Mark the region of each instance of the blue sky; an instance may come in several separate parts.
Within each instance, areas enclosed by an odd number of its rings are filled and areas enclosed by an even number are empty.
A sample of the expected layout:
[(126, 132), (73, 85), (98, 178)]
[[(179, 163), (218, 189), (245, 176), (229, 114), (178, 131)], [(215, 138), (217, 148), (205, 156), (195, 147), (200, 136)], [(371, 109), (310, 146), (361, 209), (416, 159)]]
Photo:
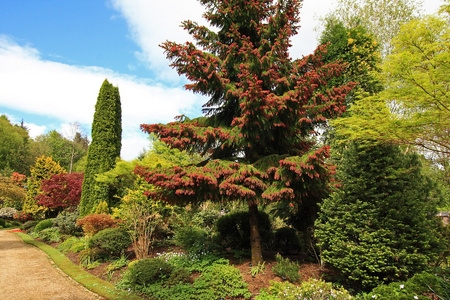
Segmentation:
[[(164, 123), (172, 121), (176, 115), (185, 114), (193, 118), (201, 114), (201, 106), (207, 99), (183, 90), (185, 80), (168, 67), (168, 62), (158, 45), (166, 40), (181, 42), (189, 40), (189, 36), (179, 27), (182, 20), (191, 19), (205, 25), (201, 16), (203, 9), (196, 0), (29, 0), (0, 0), (0, 114), (7, 114), (12, 122), (19, 122), (23, 119), (33, 137), (53, 129), (68, 135), (69, 123), (78, 122), (86, 134), (90, 135), (90, 129), (99, 88), (105, 77), (119, 88), (122, 105), (123, 143), (122, 158), (130, 160), (136, 157), (148, 144), (145, 134), (138, 129), (141, 123)], [(333, 8), (334, 0), (304, 0), (301, 12), (301, 28), (298, 36), (293, 39), (292, 57), (299, 57), (311, 53), (317, 45), (315, 27), (318, 23), (317, 18), (326, 14)], [(426, 12), (431, 14), (442, 4), (442, 0), (424, 0)]]

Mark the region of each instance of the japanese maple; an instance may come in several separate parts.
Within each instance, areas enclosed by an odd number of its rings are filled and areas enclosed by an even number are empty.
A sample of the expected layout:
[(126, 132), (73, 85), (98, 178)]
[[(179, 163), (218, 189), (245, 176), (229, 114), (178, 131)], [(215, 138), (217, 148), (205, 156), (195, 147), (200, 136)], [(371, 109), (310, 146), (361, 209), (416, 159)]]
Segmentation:
[(65, 208), (74, 208), (79, 204), (81, 196), (81, 188), (83, 180), (83, 173), (64, 173), (60, 174), (54, 175), (49, 179), (42, 180), (41, 185), (42, 193), (36, 196), (37, 204), (55, 210), (59, 211)]
[(321, 126), (326, 125), (328, 119), (340, 115), (345, 109), (343, 102), (352, 85), (333, 87), (327, 85), (330, 79), (340, 75), (344, 68), (339, 64), (325, 64), (320, 60), (326, 49), (320, 45), (313, 54), (294, 60), (289, 56), (290, 38), (297, 33), (301, 0), (274, 1), (270, 0), (200, 0), (206, 8), (204, 16), (216, 31), (191, 21), (185, 21), (183, 25), (197, 43), (179, 44), (167, 41), (162, 46), (172, 66), (181, 75), (185, 75), (192, 83), (185, 85), (186, 89), (209, 96), (209, 100), (204, 106), (204, 116), (191, 120), (184, 116), (179, 117), (176, 122), (165, 124), (141, 125), (142, 130), (148, 133), (156, 133), (161, 140), (172, 147), (201, 153), (205, 160), (197, 165), (151, 170), (138, 166), (134, 171), (159, 188), (147, 194), (153, 197), (173, 203), (197, 203), (207, 200), (219, 201), (240, 200), (248, 203), (250, 215), (252, 261), (255, 265), (263, 261), (257, 221), (258, 204), (277, 201), (300, 202), (316, 193), (331, 177), (332, 167), (325, 162), (329, 154), (329, 146), (316, 146), (313, 137)]

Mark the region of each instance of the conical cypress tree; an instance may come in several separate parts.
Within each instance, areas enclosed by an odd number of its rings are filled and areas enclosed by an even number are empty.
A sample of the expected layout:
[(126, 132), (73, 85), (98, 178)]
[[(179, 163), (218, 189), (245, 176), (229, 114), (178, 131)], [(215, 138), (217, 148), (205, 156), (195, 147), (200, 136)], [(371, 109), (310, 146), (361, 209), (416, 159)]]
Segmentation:
[(430, 198), (431, 182), (421, 174), (421, 164), (416, 154), (403, 154), (397, 145), (369, 145), (352, 143), (343, 151), (341, 160), (338, 165), (337, 179), (340, 185), (328, 199), (324, 200), (316, 225), (315, 233), (320, 242), (323, 258), (326, 263), (340, 271), (344, 280), (353, 286), (367, 291), (382, 283), (403, 280), (422, 270), (436, 258), (441, 249), (435, 216), (436, 202)]
[(111, 204), (112, 192), (106, 185), (99, 184), (95, 180), (95, 175), (108, 171), (114, 167), (116, 158), (120, 156), (122, 128), (121, 121), (121, 107), (119, 90), (111, 84), (105, 79), (100, 89), (95, 108), (95, 112), (92, 127), (92, 141), (88, 149), (88, 155), (82, 190), (80, 205), (80, 216), (84, 216), (94, 211), (100, 202), (105, 201)]

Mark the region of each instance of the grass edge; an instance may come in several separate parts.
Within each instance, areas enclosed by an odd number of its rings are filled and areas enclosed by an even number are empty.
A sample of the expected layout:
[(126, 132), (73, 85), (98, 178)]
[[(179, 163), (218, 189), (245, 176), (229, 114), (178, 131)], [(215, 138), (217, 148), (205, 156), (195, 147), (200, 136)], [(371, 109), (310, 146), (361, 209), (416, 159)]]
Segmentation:
[(114, 285), (99, 278), (87, 272), (71, 261), (63, 254), (54, 248), (42, 242), (34, 240), (32, 237), (27, 234), (17, 232), (17, 235), (26, 243), (34, 246), (45, 252), (62, 271), (74, 280), (89, 290), (101, 296), (111, 300), (118, 300), (122, 299), (139, 300), (144, 299), (136, 295), (126, 291), (116, 289)]

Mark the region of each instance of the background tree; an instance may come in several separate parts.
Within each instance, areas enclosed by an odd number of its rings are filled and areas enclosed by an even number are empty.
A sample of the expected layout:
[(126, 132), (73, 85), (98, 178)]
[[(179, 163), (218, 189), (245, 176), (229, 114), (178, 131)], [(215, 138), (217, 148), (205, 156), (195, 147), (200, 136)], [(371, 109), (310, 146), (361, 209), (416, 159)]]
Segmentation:
[(383, 57), (391, 53), (392, 47), (391, 43), (393, 39), (398, 33), (403, 24), (419, 16), (422, 5), (422, 0), (386, 0), (382, 1), (376, 0), (337, 0), (337, 8), (328, 15), (325, 20), (333, 19), (343, 23), (346, 28), (355, 28), (359, 25), (362, 25), (369, 30), (369, 33), (373, 33), (377, 42), (381, 44), (381, 52)]
[(30, 138), (27, 129), (19, 125), (13, 125), (5, 115), (0, 115), (0, 173), (4, 176), (9, 177), (14, 172), (18, 172), (22, 174), (29, 175), (30, 173), (29, 167), (33, 164), (33, 158), (30, 152)]
[(31, 169), (31, 175), (28, 180), (26, 200), (23, 206), (23, 211), (28, 214), (30, 214), (36, 218), (42, 217), (47, 210), (46, 208), (37, 204), (38, 200), (35, 198), (42, 193), (41, 186), (42, 180), (51, 178), (53, 175), (65, 173), (66, 172), (57, 162), (53, 161), (51, 157), (42, 156), (36, 160), (35, 165)]
[(71, 172), (74, 164), (83, 156), (87, 155), (88, 141), (86, 136), (82, 136), (75, 127), (70, 130), (76, 131), (71, 133), (71, 138), (69, 139), (65, 137), (60, 133), (55, 130), (52, 130), (45, 134), (36, 137), (34, 141), (34, 152), (38, 155), (50, 156), (56, 161), (60, 163), (60, 165)]
[(418, 20), (414, 20), (404, 25), (394, 42), (394, 49), (391, 55), (387, 57), (383, 65), (382, 79), (386, 86), (385, 90), (375, 96), (364, 98), (351, 108), (352, 117), (339, 119), (332, 123), (345, 139), (362, 139), (368, 136), (382, 142), (386, 141), (417, 146), (426, 152), (434, 154), (437, 162), (447, 160), (450, 153), (450, 110), (449, 77), (450, 67), (449, 63), (450, 33), (448, 23), (448, 17), (428, 16)]
[(341, 155), (341, 160), (338, 166), (337, 180), (338, 186), (329, 198), (322, 203), (320, 216), (316, 223), (315, 233), (320, 242), (323, 260), (340, 272), (344, 281), (358, 288), (368, 290), (380, 284), (403, 280), (426, 268), (428, 264), (434, 262), (443, 248), (443, 240), (439, 240), (438, 221), (435, 216), (437, 200), (430, 197), (430, 191), (435, 187), (421, 172), (421, 165), (417, 154), (402, 154), (398, 146), (360, 143), (349, 143)]
[(326, 21), (325, 27), (319, 39), (320, 44), (327, 45), (327, 51), (323, 56), (324, 63), (331, 63), (341, 61), (346, 63), (346, 68), (342, 75), (332, 80), (331, 85), (338, 86), (351, 82), (357, 83), (356, 87), (347, 95), (347, 106), (354, 102), (356, 97), (362, 94), (373, 94), (382, 91), (382, 84), (376, 74), (381, 71), (380, 67), (381, 59), (379, 51), (381, 46), (375, 39), (374, 35), (368, 32), (363, 24), (354, 24), (355, 27), (348, 27), (344, 25), (343, 21), (328, 18)]
[(187, 89), (210, 96), (210, 100), (204, 106), (205, 116), (192, 120), (182, 116), (175, 122), (164, 125), (158, 124), (141, 126), (144, 131), (157, 134), (160, 139), (175, 148), (201, 153), (205, 160), (198, 165), (151, 171), (139, 167), (135, 172), (159, 188), (148, 194), (156, 200), (163, 200), (178, 204), (188, 202), (197, 204), (206, 200), (219, 201), (239, 200), (249, 205), (252, 261), (256, 265), (262, 262), (261, 244), (257, 220), (258, 204), (280, 201), (301, 202), (312, 195), (322, 192), (323, 182), (328, 180), (331, 173), (330, 167), (324, 162), (328, 154), (328, 147), (316, 147), (312, 136), (320, 126), (326, 124), (327, 119), (340, 114), (344, 109), (342, 104), (350, 86), (328, 88), (327, 81), (340, 74), (344, 67), (336, 64), (323, 64), (320, 59), (324, 52), (324, 47), (319, 47), (314, 54), (295, 61), (289, 57), (290, 37), (296, 34), (300, 1), (242, 0), (223, 1), (211, 0), (201, 0), (206, 9), (205, 17), (218, 33), (190, 21), (183, 22), (184, 27), (197, 42), (199, 49), (192, 43), (180, 44), (169, 42), (163, 44), (167, 57), (173, 61), (172, 65), (179, 73), (187, 76), (194, 83), (186, 85)]
[(89, 146), (85, 173), (82, 188), (82, 192), (80, 204), (80, 216), (84, 216), (95, 211), (98, 204), (104, 201), (111, 205), (114, 193), (108, 186), (96, 183), (95, 178), (96, 175), (110, 170), (115, 166), (116, 158), (120, 157), (122, 128), (121, 121), (121, 107), (119, 90), (111, 84), (105, 79), (100, 89), (95, 108), (94, 118), (92, 126), (92, 141)]
[(0, 207), (12, 207), (19, 211), (22, 210), (23, 203), (25, 202), (26, 196), (26, 190), (23, 185), (23, 182), (17, 182), (16, 178), (17, 178), (18, 173), (12, 173), (17, 175), (15, 176), (7, 177), (0, 175)]
[(81, 187), (83, 179), (83, 173), (63, 173), (61, 174), (57, 174), (48, 179), (43, 179), (41, 182), (41, 189), (42, 193), (36, 196), (37, 202), (36, 204), (48, 208), (52, 213), (55, 216), (61, 211), (65, 209), (75, 209), (79, 204), (81, 196)]

